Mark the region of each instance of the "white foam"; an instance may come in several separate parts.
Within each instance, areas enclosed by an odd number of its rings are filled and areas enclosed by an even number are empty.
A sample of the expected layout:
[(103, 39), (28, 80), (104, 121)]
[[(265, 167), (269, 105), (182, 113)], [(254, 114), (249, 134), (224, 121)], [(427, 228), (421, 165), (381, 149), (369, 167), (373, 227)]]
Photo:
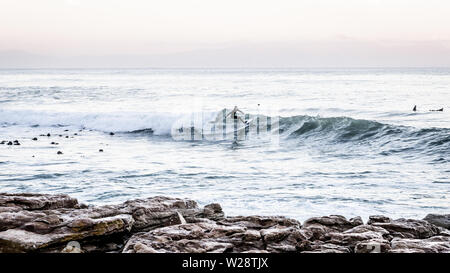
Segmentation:
[(91, 129), (108, 132), (112, 131), (117, 132), (125, 132), (150, 128), (158, 135), (164, 135), (169, 134), (173, 123), (187, 114), (137, 112), (60, 112), (40, 110), (21, 110), (5, 109), (0, 111), (0, 123), (14, 124), (19, 125), (28, 125), (51, 126), (62, 125), (84, 127)]

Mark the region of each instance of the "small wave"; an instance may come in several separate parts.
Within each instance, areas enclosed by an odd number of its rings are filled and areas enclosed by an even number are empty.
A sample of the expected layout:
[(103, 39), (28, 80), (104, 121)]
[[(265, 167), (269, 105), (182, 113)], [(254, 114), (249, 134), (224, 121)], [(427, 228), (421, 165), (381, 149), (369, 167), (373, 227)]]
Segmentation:
[(136, 134), (148, 134), (152, 135), (154, 132), (152, 128), (144, 128), (146, 129), (134, 130), (127, 133)]
[(2, 179), (0, 179), (0, 181), (27, 181), (39, 179), (51, 179), (58, 178), (58, 177), (66, 175), (67, 174), (55, 173), (53, 174), (40, 174), (22, 177), (14, 177)]
[[(371, 150), (379, 150), (379, 154), (386, 156), (402, 153), (413, 155), (429, 155), (440, 158), (444, 155), (450, 153), (450, 129), (446, 128), (418, 128), (405, 126), (385, 124), (375, 121), (359, 119), (355, 119), (348, 117), (322, 117), (300, 116), (294, 116), (290, 117), (280, 118), (280, 132), (288, 139), (313, 142), (320, 145), (331, 144), (343, 144), (350, 143), (354, 150), (358, 146), (364, 145), (373, 149)], [(439, 162), (443, 162), (442, 158)]]
[[(399, 153), (418, 153), (435, 155), (441, 158), (450, 152), (450, 128), (417, 128), (406, 126), (387, 124), (371, 120), (357, 119), (349, 117), (326, 117), (302, 115), (279, 117), (278, 122), (279, 134), (284, 139), (294, 139), (302, 141), (313, 141), (321, 145), (326, 144), (339, 144), (366, 145), (378, 151), (379, 154), (388, 155)], [(0, 114), (0, 122), (1, 126), (18, 125), (27, 125), (32, 127), (41, 126), (54, 126), (58, 127), (71, 126), (107, 132), (121, 132), (140, 135), (165, 136), (170, 136), (174, 128), (178, 128), (197, 131), (202, 133), (206, 132), (203, 127), (192, 127), (192, 120), (195, 119), (195, 124), (207, 124), (212, 121), (220, 125), (221, 120), (220, 115), (230, 110), (224, 109), (216, 112), (183, 114), (179, 113), (109, 112), (100, 113), (64, 112), (29, 110), (19, 110), (1, 109)], [(257, 116), (249, 114), (253, 127)], [(259, 118), (269, 118), (262, 115), (258, 115)]]

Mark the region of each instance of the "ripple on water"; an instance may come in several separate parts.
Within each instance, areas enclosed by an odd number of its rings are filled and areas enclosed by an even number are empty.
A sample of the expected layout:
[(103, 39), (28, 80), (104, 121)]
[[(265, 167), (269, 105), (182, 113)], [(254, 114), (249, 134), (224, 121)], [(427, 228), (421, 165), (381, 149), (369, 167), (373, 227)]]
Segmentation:
[(26, 181), (44, 179), (52, 179), (67, 175), (68, 174), (58, 173), (55, 173), (51, 174), (41, 174), (33, 175), (22, 177), (16, 177), (12, 178), (0, 179), (0, 181)]

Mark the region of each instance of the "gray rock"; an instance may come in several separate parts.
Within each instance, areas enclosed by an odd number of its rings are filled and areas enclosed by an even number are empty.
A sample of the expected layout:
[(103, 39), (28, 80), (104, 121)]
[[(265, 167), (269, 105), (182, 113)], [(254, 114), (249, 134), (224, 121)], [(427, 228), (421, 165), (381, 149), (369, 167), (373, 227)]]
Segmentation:
[(10, 193), (0, 193), (0, 207), (16, 207), (20, 208), (24, 210), (42, 210), (62, 208), (73, 208), (77, 207), (78, 203), (76, 199), (64, 194), (52, 194), (54, 195), (46, 194), (20, 193), (8, 194)]
[(445, 214), (441, 215), (437, 214), (428, 214), (423, 220), (427, 221), (428, 222), (437, 226), (444, 227), (442, 228), (450, 229), (450, 214)]
[(252, 253), (263, 252), (285, 252), (296, 251), (300, 248), (303, 248), (309, 237), (307, 232), (300, 230), (298, 222), (282, 217), (260, 217), (256, 216), (244, 217), (237, 217), (217, 221), (207, 220), (191, 223), (169, 226), (152, 230), (148, 232), (135, 234), (128, 241), (124, 248), (123, 252), (129, 253), (146, 252), (154, 253), (165, 252), (191, 252), (195, 253), (216, 252), (248, 252)]
[(382, 215), (372, 215), (374, 216), (369, 216), (369, 220), (368, 220), (367, 224), (370, 225), (374, 223), (388, 223), (392, 220), (390, 218)]
[[(85, 224), (85, 223), (78, 222), (73, 225), (71, 225), (79, 219), (72, 220), (65, 224), (54, 227), (50, 227), (47, 225), (37, 230), (34, 226), (32, 228), (26, 229), (15, 228), (0, 232), (0, 252), (24, 252), (40, 250), (53, 245), (76, 240), (82, 240), (91, 237), (107, 236), (115, 233), (124, 232), (130, 229), (133, 222), (131, 215), (117, 215), (117, 216), (95, 219)], [(35, 222), (30, 224), (35, 224)]]
[[(205, 216), (205, 209), (198, 208), (197, 204), (194, 200), (163, 197), (159, 196), (151, 198), (128, 201), (122, 204), (96, 207), (79, 205), (77, 200), (66, 195), (24, 194), (5, 194), (0, 194), (0, 252), (56, 251), (57, 246), (74, 240), (82, 242), (89, 241), (96, 241), (104, 248), (111, 236), (121, 236), (124, 241), (128, 233), (149, 230), (159, 227), (186, 223), (185, 219), (192, 219), (198, 215), (217, 219), (223, 215), (220, 206), (214, 205), (214, 209), (206, 208), (208, 212)], [(94, 246), (95, 250), (101, 248)], [(118, 244), (123, 243), (119, 239)]]
[(376, 222), (371, 224), (374, 226), (381, 227), (387, 230), (391, 235), (395, 237), (406, 238), (412, 238), (423, 239), (431, 237), (439, 234), (439, 228), (430, 223), (426, 221), (422, 220), (407, 219), (401, 218), (402, 219), (392, 220), (389, 222)]
[(311, 246), (311, 250), (303, 251), (300, 253), (351, 253), (351, 249), (349, 247), (327, 243), (317, 243), (317, 242)]
[(317, 217), (311, 218), (305, 221), (303, 225), (303, 228), (311, 231), (313, 235), (313, 239), (319, 240), (323, 239), (325, 235), (331, 232), (342, 232), (346, 230), (350, 229), (363, 223), (361, 219), (355, 218), (351, 221), (347, 220), (344, 216), (336, 215), (331, 215), (329, 216)]
[(395, 253), (450, 253), (450, 237), (444, 236), (437, 236), (426, 239), (414, 239), (394, 238), (391, 242), (391, 250), (388, 252)]
[(337, 245), (342, 245), (347, 246), (353, 249), (358, 243), (365, 241), (374, 240), (378, 240), (380, 241), (385, 240), (383, 236), (389, 234), (389, 232), (382, 228), (369, 225), (361, 225), (354, 228), (347, 230), (343, 232), (332, 232), (326, 235), (327, 242)]
[[(211, 221), (205, 222), (191, 223), (165, 227), (156, 229), (148, 232), (135, 234), (129, 239), (124, 248), (123, 253), (162, 253), (167, 252), (171, 253), (176, 252), (202, 253), (211, 252), (223, 252), (231, 250), (235, 246), (230, 242), (226, 242), (237, 238), (244, 245), (242, 238), (245, 237), (246, 229), (242, 227), (233, 227), (218, 225)], [(260, 245), (263, 245), (259, 237), (256, 242), (260, 241)], [(247, 241), (248, 244), (252, 241)]]
[(284, 227), (295, 227), (300, 228), (301, 224), (296, 220), (288, 218), (281, 216), (235, 216), (231, 217), (228, 217), (218, 221), (219, 224), (228, 225), (240, 225), (248, 228), (257, 230), (279, 226)]
[(391, 248), (390, 243), (388, 240), (382, 239), (371, 239), (366, 241), (358, 242), (356, 245), (354, 251), (356, 253), (384, 253), (388, 252)]
[(254, 253), (280, 252), (339, 253), (414, 252), (450, 252), (450, 230), (443, 227), (448, 219), (446, 215), (428, 215), (425, 220), (401, 219), (393, 220), (384, 216), (371, 216), (365, 226), (360, 216), (347, 220), (344, 216), (334, 215), (308, 219), (303, 226), (296, 220), (280, 216), (243, 216), (225, 217), (220, 205), (215, 202), (200, 209), (194, 200), (158, 196), (149, 198), (132, 200), (117, 205), (91, 206), (81, 204), (75, 199), (63, 194), (52, 195), (24, 193), (25, 194), (0, 193), (0, 252), (49, 252), (60, 253), (115, 252), (137, 253), (180, 252), (231, 252)]

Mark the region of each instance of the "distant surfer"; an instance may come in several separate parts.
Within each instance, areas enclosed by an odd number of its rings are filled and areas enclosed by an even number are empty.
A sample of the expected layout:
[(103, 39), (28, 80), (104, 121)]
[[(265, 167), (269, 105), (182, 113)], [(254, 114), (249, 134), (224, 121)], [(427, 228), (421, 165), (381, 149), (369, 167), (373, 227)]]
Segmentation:
[(415, 105), (412, 111), (416, 112), (417, 110), (417, 109), (416, 105)]
[(234, 120), (238, 120), (238, 119), (245, 124), (247, 123), (242, 119), (242, 118), (237, 115), (237, 112), (239, 112), (243, 114), (245, 114), (242, 111), (237, 108), (237, 106), (235, 106), (233, 110), (225, 117), (227, 117), (231, 115), (232, 115)]

